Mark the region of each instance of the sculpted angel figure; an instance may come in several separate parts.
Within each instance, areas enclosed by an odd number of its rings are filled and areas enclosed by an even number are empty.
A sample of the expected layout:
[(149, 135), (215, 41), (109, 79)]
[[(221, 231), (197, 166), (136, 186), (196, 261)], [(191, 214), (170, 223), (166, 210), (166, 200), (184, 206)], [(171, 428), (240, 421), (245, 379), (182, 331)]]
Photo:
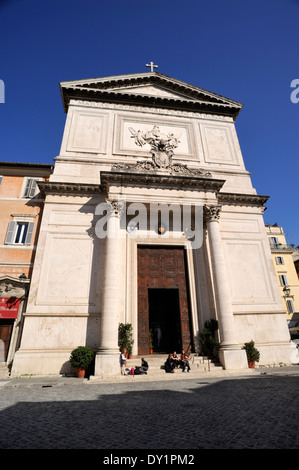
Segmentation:
[(141, 146), (141, 147), (147, 143), (155, 150), (166, 151), (172, 151), (172, 149), (178, 147), (179, 140), (172, 133), (168, 135), (162, 133), (158, 126), (155, 125), (151, 131), (144, 132), (140, 130), (136, 131), (133, 128), (129, 127), (129, 131), (131, 132), (132, 136), (135, 140), (136, 145)]
[(129, 129), (131, 133), (135, 139), (136, 146), (137, 145), (142, 147), (146, 142), (145, 138), (145, 134), (140, 130), (139, 130), (136, 132), (133, 128), (129, 127)]

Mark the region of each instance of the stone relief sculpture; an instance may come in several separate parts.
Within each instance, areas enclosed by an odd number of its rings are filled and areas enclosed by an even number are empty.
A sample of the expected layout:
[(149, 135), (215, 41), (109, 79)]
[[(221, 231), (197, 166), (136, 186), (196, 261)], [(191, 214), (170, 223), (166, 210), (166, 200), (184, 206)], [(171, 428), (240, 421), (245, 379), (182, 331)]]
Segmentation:
[(178, 138), (173, 135), (175, 134), (163, 134), (158, 126), (155, 125), (151, 131), (135, 131), (133, 128), (129, 127), (129, 131), (131, 132), (132, 136), (135, 140), (136, 145), (141, 146), (148, 144), (152, 147), (150, 151), (153, 157), (153, 159), (156, 165), (161, 168), (167, 168), (170, 166), (174, 148), (178, 147), (179, 142)]
[(24, 294), (24, 288), (20, 287), (17, 286), (9, 282), (5, 282), (1, 283), (0, 281), (0, 297), (14, 297), (12, 296), (18, 297), (22, 297)]
[(190, 169), (187, 165), (176, 162), (177, 163), (172, 163), (172, 157), (174, 153), (174, 149), (178, 147), (179, 141), (172, 133), (166, 135), (162, 133), (158, 126), (155, 125), (151, 131), (136, 131), (130, 126), (129, 130), (135, 140), (135, 144), (141, 147), (148, 143), (151, 147), (152, 161), (138, 161), (134, 164), (120, 163), (112, 166), (112, 171), (124, 171), (147, 172), (155, 172), (158, 170), (167, 171), (172, 175), (198, 177), (212, 177), (211, 173), (203, 169)]

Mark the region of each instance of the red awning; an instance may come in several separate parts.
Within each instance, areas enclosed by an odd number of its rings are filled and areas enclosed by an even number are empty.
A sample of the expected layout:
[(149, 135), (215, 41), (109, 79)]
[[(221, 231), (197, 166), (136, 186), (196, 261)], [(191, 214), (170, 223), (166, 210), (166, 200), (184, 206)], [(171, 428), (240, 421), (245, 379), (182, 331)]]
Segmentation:
[(13, 319), (17, 318), (20, 303), (21, 299), (16, 297), (11, 297), (7, 298), (5, 297), (1, 297), (0, 300), (0, 319), (2, 318)]

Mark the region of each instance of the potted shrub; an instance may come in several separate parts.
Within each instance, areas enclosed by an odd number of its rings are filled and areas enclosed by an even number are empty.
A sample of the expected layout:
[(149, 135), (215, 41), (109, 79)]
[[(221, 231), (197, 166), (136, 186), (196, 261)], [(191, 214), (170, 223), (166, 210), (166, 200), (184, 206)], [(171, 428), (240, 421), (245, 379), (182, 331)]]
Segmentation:
[(153, 354), (153, 333), (152, 329), (149, 329), (149, 344), (150, 354)]
[(218, 359), (220, 344), (217, 337), (216, 338), (216, 333), (218, 329), (218, 323), (216, 319), (206, 320), (202, 333), (199, 336), (199, 341), (202, 354), (213, 359), (214, 361), (218, 361)]
[(242, 347), (246, 352), (248, 363), (248, 367), (251, 368), (255, 368), (255, 362), (259, 362), (260, 356), (260, 352), (255, 348), (255, 344), (253, 340), (249, 341), (251, 342), (244, 343), (244, 346)]
[(133, 335), (133, 329), (132, 324), (128, 323), (127, 324), (121, 323), (119, 324), (118, 337), (118, 343), (120, 351), (121, 351), (125, 348), (126, 348), (129, 358), (132, 357), (132, 350), (134, 342)]
[(76, 348), (71, 352), (70, 360), (71, 366), (75, 368), (76, 370), (76, 376), (79, 378), (83, 378), (85, 377), (85, 373), (88, 367), (92, 362), (94, 358), (95, 353), (92, 349), (85, 346), (80, 346)]

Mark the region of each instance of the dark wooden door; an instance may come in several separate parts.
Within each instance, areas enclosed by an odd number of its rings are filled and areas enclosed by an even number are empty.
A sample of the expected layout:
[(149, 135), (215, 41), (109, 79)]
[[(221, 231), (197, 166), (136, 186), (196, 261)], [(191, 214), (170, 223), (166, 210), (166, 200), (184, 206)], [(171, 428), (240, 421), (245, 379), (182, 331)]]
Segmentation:
[(169, 289), (174, 288), (179, 290), (180, 323), (181, 325), (181, 341), (182, 347), (186, 350), (190, 346), (192, 335), (190, 329), (188, 296), (187, 269), (184, 248), (176, 247), (139, 247), (138, 250), (138, 355), (149, 354), (149, 310), (148, 289), (159, 288)]
[(1, 320), (0, 323), (0, 338), (3, 342), (4, 348), (4, 361), (6, 361), (12, 332), (13, 326), (13, 320)]

